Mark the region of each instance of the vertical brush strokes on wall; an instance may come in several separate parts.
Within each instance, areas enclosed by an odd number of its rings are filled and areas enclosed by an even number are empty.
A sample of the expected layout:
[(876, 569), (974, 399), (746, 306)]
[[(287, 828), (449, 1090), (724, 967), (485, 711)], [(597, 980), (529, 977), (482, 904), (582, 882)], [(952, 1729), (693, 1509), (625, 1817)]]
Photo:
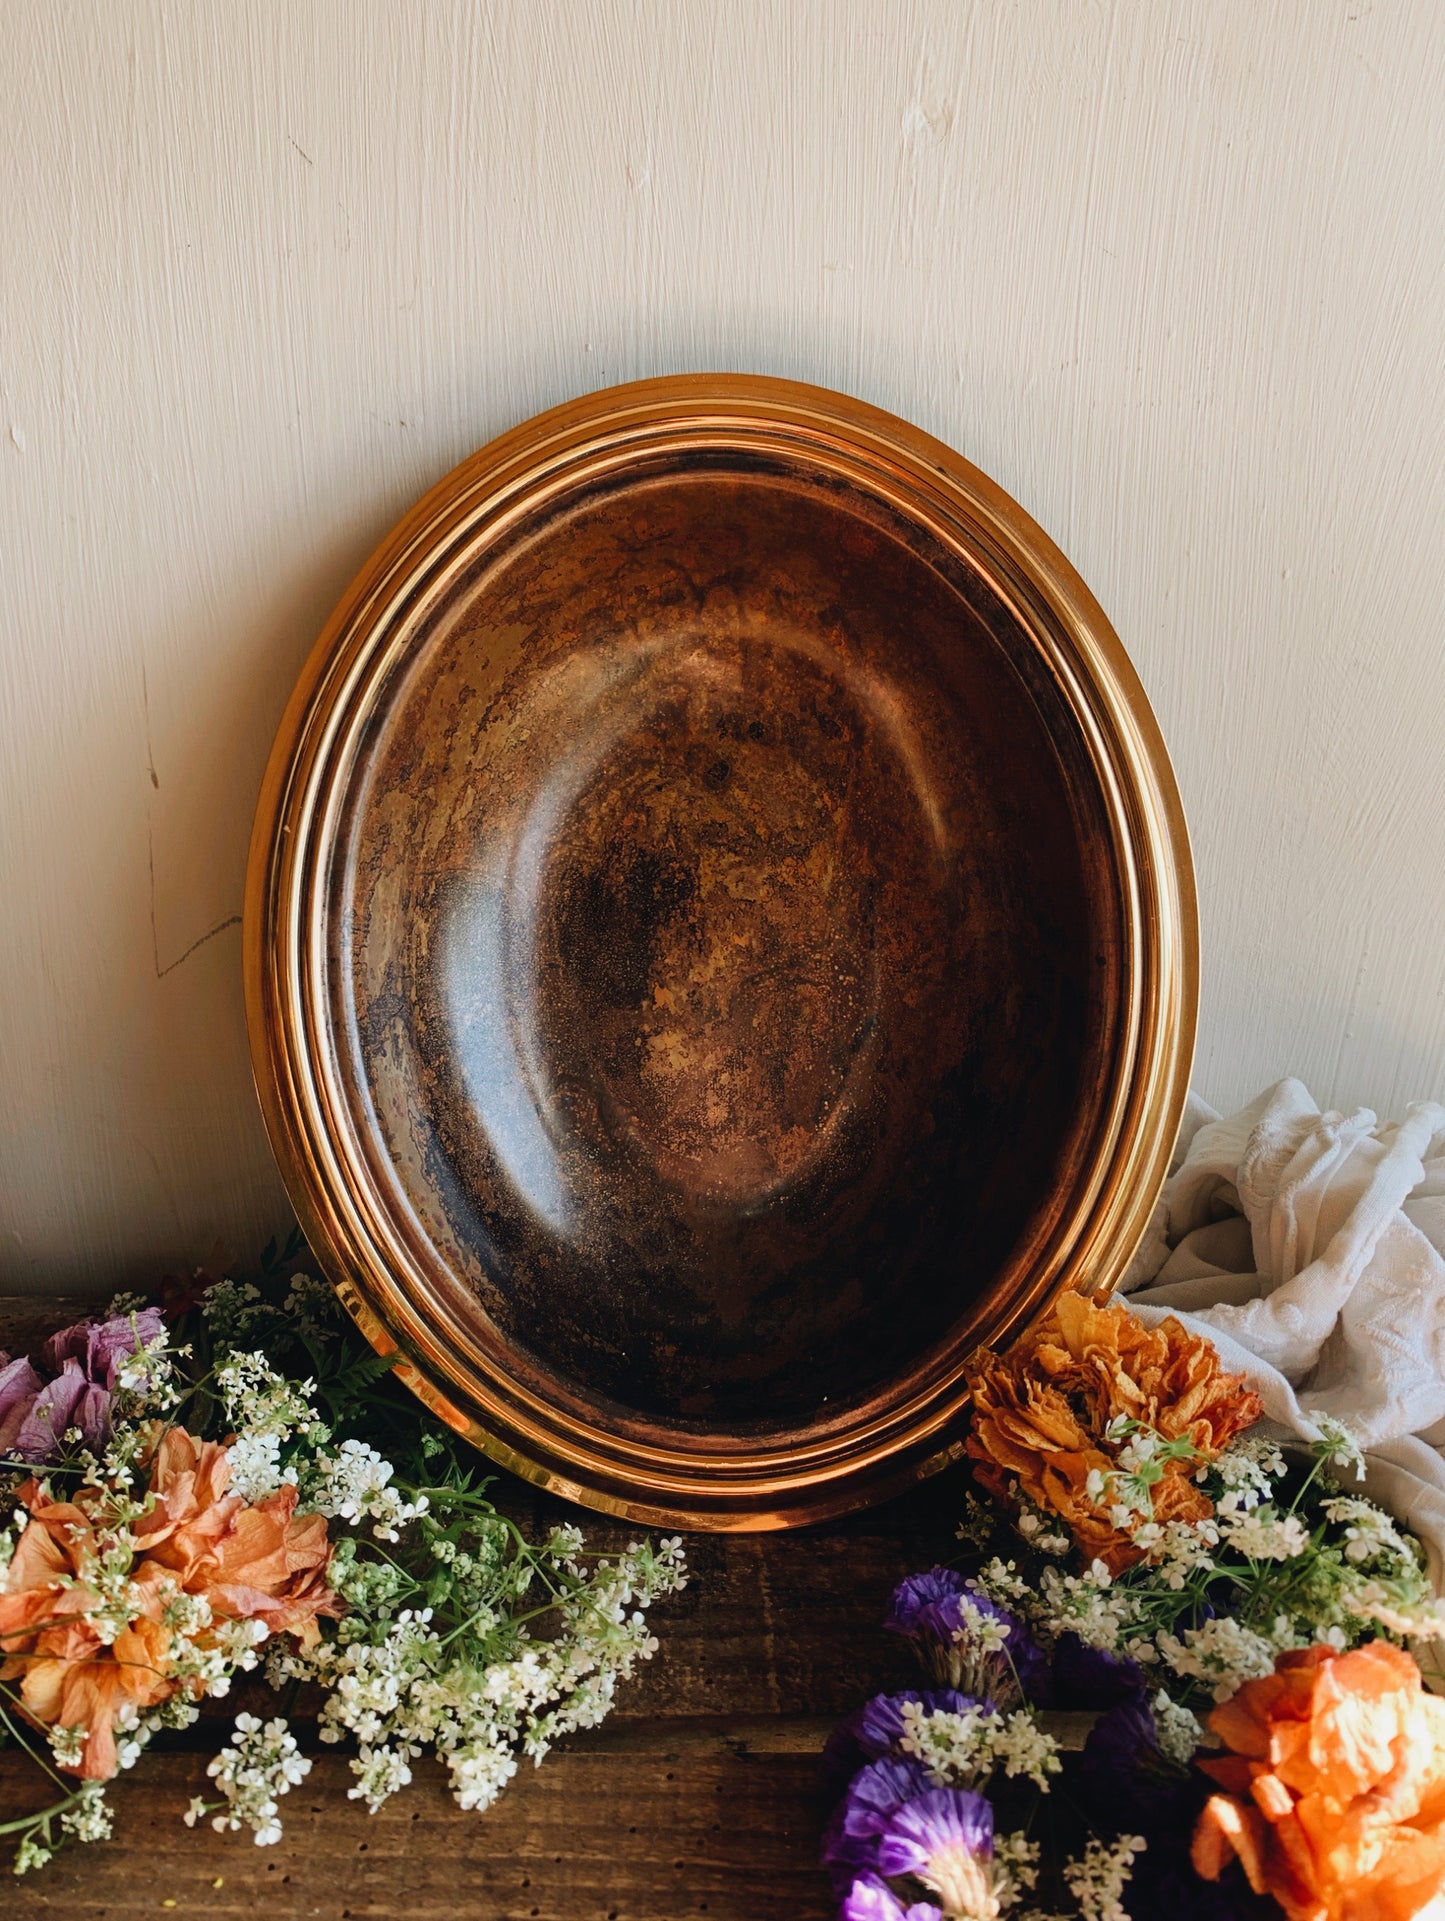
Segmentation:
[(252, 796), (285, 694), (327, 609), (380, 533), (435, 477), (497, 430), (576, 391), (661, 370), (749, 367), (843, 387), (919, 421), (996, 475), (1064, 546), (1111, 614), (1142, 672), (1173, 748), (1197, 843), (1206, 963), (1198, 1084), (1224, 1103), (1293, 1068), (1323, 1101), (1381, 1105), (1445, 1091), (1445, 458), (1445, 13), (1436, 0), (1017, 0), (500, 0), (500, 4), (37, 3), (7, 8), (0, 64), (0, 1054), (0, 1284), (66, 1287), (254, 1246), (285, 1214), (248, 1083), (236, 925)]

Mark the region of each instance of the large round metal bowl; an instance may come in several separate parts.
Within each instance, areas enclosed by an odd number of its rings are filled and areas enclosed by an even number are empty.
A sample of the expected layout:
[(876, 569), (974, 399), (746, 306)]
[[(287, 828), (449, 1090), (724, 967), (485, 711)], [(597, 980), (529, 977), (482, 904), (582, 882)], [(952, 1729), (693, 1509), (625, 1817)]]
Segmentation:
[(896, 419), (843, 396), (772, 379), (721, 376), (655, 380), (578, 399), (505, 435), (442, 480), (372, 557), (322, 634), (282, 723), (258, 807), (246, 906), (247, 997), (257, 1082), (276, 1153), (313, 1249), (367, 1334), (435, 1410), (500, 1462), (577, 1500), (643, 1520), (712, 1528), (782, 1527), (863, 1505), (956, 1455), (970, 1352), (1012, 1336), (1061, 1289), (1116, 1281), (1158, 1193), (1186, 1090), (1195, 1016), (1196, 938), (1188, 843), (1167, 756), (1138, 681), (1101, 611), (1066, 561), (1016, 504), (957, 454)]

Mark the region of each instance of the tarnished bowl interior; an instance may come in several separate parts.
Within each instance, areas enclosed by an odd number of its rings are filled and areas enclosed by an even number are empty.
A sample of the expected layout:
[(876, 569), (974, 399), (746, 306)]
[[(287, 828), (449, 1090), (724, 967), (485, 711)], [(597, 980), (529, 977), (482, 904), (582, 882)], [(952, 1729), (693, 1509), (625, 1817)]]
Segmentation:
[(1088, 789), (1053, 743), (1045, 688), (1029, 687), (969, 583), (867, 502), (801, 476), (707, 465), (660, 476), (626, 475), (516, 540), (437, 611), (374, 718), (366, 775), (331, 872), (345, 1076), (371, 1107), (408, 1198), (505, 1343), (577, 1392), (627, 1412), (688, 1422), (777, 1425), (868, 1395), (947, 1333), (1047, 1203), (1061, 1156), (1096, 1090), (1110, 1031), (1109, 961), (1118, 914)]
[[(273, 1124), (304, 1216), (374, 1332), (391, 1329), (436, 1394), (512, 1463), (603, 1504), (693, 1518), (760, 1508), (708, 1472), (788, 1480), (791, 1453), (813, 1500), (774, 1489), (768, 1519), (853, 1503), (876, 1468), (848, 1464), (849, 1448), (955, 1384), (962, 1352), (1028, 1307), (1119, 1121), (1129, 1029), (1130, 901), (1101, 767), (1064, 676), (997, 580), (904, 496), (798, 449), (717, 438), (591, 463), (477, 524), (436, 533), (436, 567), (410, 565), (405, 594), (349, 610), (299, 712), (282, 760), (307, 774), (270, 811), (261, 883), (272, 938), (300, 953), (289, 990), (260, 1009), (265, 1063), (303, 1052), (316, 1085)], [(305, 845), (276, 852), (288, 816)]]

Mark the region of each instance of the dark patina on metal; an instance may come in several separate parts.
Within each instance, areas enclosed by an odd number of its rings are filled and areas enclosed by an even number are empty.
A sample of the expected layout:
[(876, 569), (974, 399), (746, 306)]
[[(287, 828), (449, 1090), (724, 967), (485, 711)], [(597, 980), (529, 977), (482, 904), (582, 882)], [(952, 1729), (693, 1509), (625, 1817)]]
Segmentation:
[(278, 745), (252, 863), (252, 1010), (262, 1094), (305, 1223), (373, 1338), (398, 1342), (422, 1390), (505, 1460), (599, 1504), (723, 1525), (767, 1524), (857, 1502), (895, 1470), (947, 1453), (941, 1417), (967, 1348), (1020, 1318), (1067, 1268), (1084, 1202), (1131, 1095), (1119, 1072), (1138, 1042), (1139, 885), (1121, 850), (1118, 799), (1058, 657), (1039, 645), (1006, 570), (980, 561), (908, 488), (776, 432), (636, 434), (622, 457), (555, 459), (540, 433), (529, 484), (493, 487), (483, 514), (455, 476), (418, 534), (406, 524), (337, 616)]

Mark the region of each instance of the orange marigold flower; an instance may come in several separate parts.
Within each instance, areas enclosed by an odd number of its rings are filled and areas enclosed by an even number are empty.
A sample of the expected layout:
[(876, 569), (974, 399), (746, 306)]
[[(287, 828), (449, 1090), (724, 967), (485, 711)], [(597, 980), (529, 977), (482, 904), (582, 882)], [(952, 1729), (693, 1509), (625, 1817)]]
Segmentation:
[(1192, 1858), (1197, 1872), (1213, 1881), (1237, 1855), (1254, 1890), (1274, 1897), (1291, 1921), (1409, 1921), (1424, 1914), (1445, 1889), (1445, 1701), (1424, 1692), (1416, 1661), (1390, 1643), (1373, 1642), (1343, 1655), (1321, 1646), (1281, 1654), (1274, 1674), (1247, 1683), (1208, 1719), (1231, 1753), (1200, 1765), (1227, 1792), (1211, 1796), (1195, 1830)]
[(311, 1646), (319, 1636), (318, 1616), (340, 1614), (342, 1605), (325, 1581), (330, 1546), (323, 1516), (295, 1517), (296, 1489), (288, 1486), (252, 1507), (227, 1490), (231, 1467), (226, 1449), (172, 1428), (160, 1441), (150, 1462), (150, 1502), (129, 1529), (133, 1555), (124, 1605), (129, 1618), (117, 1631), (98, 1619), (101, 1555), (117, 1536), (105, 1489), (82, 1488), (72, 1500), (54, 1500), (38, 1479), (22, 1486), (19, 1499), (31, 1513), (0, 1589), (0, 1681), (16, 1681), (25, 1711), (38, 1726), (86, 1729), (82, 1755), (72, 1770), (85, 1778), (107, 1779), (117, 1771), (116, 1728), (183, 1689), (198, 1697), (202, 1683), (174, 1672), (180, 1634), (170, 1623), (178, 1595), (205, 1597), (213, 1625), (190, 1636), (193, 1644), (206, 1647), (228, 1622), (256, 1619)]
[[(1242, 1377), (1224, 1372), (1215, 1346), (1172, 1317), (1148, 1329), (1122, 1305), (1071, 1294), (1062, 1295), (1047, 1318), (1007, 1355), (989, 1355), (971, 1378), (973, 1413), (966, 1449), (982, 1488), (1007, 1503), (1014, 1483), (1029, 1502), (1062, 1518), (1084, 1553), (1118, 1574), (1141, 1558), (1142, 1549), (1110, 1519), (1108, 1498), (1090, 1493), (1090, 1475), (1107, 1475), (1115, 1468), (1118, 1446), (1106, 1432), (1122, 1416), (1172, 1441), (1188, 1437), (1197, 1455), (1210, 1460), (1263, 1415), (1263, 1405)], [(1151, 1493), (1155, 1522), (1197, 1522), (1212, 1514), (1212, 1504), (1192, 1478), (1198, 1459), (1169, 1461)]]

